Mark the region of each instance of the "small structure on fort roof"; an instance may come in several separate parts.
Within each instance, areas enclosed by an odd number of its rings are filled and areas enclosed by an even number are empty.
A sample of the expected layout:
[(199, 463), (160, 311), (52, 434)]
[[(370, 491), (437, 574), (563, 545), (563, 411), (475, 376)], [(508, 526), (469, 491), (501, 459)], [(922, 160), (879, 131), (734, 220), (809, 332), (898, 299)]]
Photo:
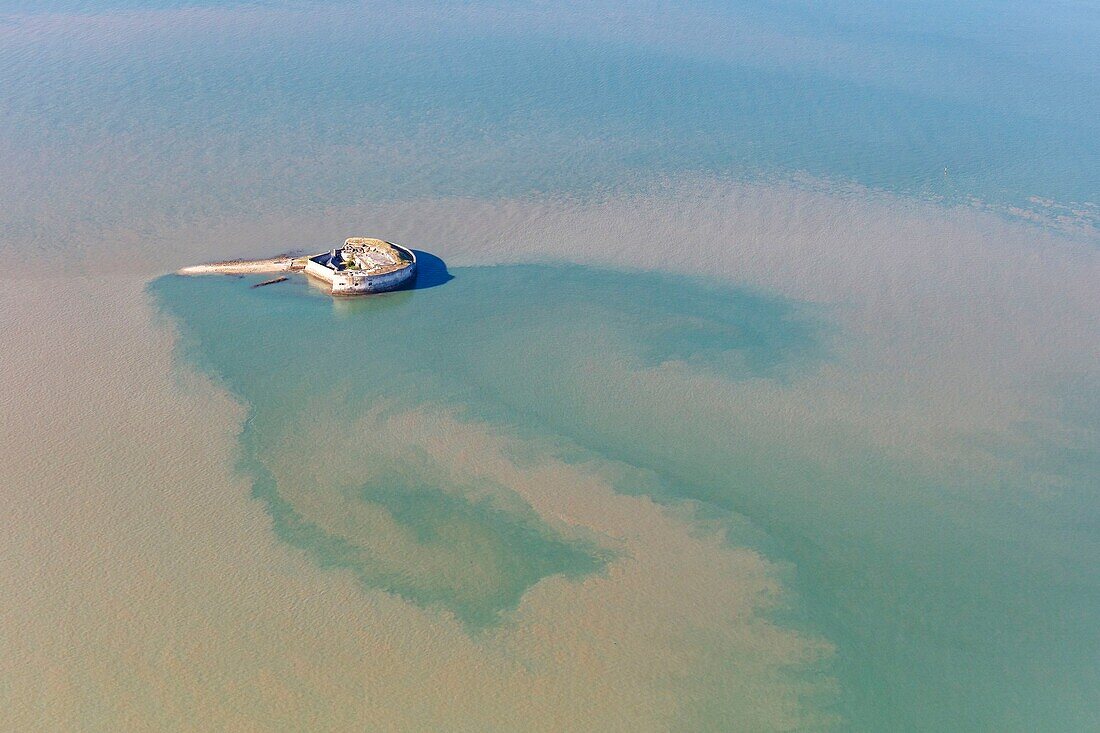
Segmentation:
[(379, 239), (355, 237), (347, 239), (342, 247), (307, 258), (304, 268), (306, 273), (329, 284), (333, 294), (360, 294), (392, 290), (402, 286), (415, 274), (416, 258), (410, 250)]

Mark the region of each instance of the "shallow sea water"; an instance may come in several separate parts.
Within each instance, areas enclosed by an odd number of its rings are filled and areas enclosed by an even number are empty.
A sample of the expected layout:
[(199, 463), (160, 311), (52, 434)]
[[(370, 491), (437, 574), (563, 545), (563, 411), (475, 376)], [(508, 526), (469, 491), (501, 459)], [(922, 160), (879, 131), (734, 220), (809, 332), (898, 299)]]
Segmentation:
[[(826, 3), (436, 4), (0, 1), (0, 318), (1, 492), (0, 647), (0, 729), (781, 730), (1089, 730), (1100, 727), (1100, 240), (1099, 13), (1081, 4)], [(418, 288), (364, 299), (334, 300), (302, 278), (254, 289), (260, 278), (183, 278), (165, 273), (200, 260), (328, 248), (350, 234), (378, 235), (422, 251)]]
[[(551, 457), (568, 465), (615, 467), (615, 490), (690, 511), (699, 528), (793, 566), (784, 576), (794, 588), (777, 617), (836, 646), (835, 652), (799, 671), (834, 677), (841, 691), (824, 702), (870, 728), (900, 724), (943, 728), (1014, 724), (1023, 699), (1048, 722), (1069, 711), (1046, 706), (1052, 698), (1095, 683), (1092, 652), (1081, 648), (1096, 599), (1073, 552), (1059, 545), (1068, 527), (1038, 523), (1026, 503), (1034, 484), (1016, 470), (1002, 473), (996, 496), (986, 495), (968, 472), (909, 469), (883, 448), (826, 435), (809, 441), (795, 431), (761, 436), (738, 412), (738, 402), (767, 400), (768, 391), (795, 392), (837, 358), (829, 346), (837, 337), (819, 309), (697, 278), (603, 270), (580, 266), (459, 267), (433, 287), (364, 300), (334, 302), (305, 283), (256, 290), (236, 278), (190, 280), (172, 276), (154, 282), (151, 293), (181, 330), (182, 353), (243, 401), (249, 412), (242, 435), (243, 469), (273, 516), (275, 533), (326, 567), (350, 567), (365, 587), (393, 592), (414, 603), (451, 612), (472, 629), (502, 624), (529, 586), (554, 573), (572, 579), (564, 591), (622, 558), (579, 513), (564, 529), (535, 515), (522, 495), (461, 465), (438, 464), (423, 441), (448, 441), (447, 434), (425, 437), (392, 427), (447, 414), (458, 433), (468, 424), (515, 438), (533, 455), (511, 458), (519, 465)], [(1095, 462), (1078, 485), (1062, 486), (1065, 501), (1088, 492)], [(737, 718), (716, 699), (720, 713), (709, 724)], [(1045, 672), (1056, 665), (1067, 674), (1054, 681)], [(840, 460), (822, 461), (819, 450), (830, 450)]]

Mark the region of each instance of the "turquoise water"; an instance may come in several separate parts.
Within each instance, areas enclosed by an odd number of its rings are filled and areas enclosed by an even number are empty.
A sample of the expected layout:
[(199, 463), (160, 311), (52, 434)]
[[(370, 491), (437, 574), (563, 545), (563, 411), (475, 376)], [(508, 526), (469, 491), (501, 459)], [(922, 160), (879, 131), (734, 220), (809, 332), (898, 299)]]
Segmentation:
[[(648, 478), (624, 482), (618, 489), (674, 505), (690, 500), (729, 526), (731, 544), (747, 543), (795, 566), (796, 599), (783, 615), (838, 645), (830, 670), (840, 682), (834, 705), (850, 728), (865, 730), (1086, 729), (1094, 718), (1100, 589), (1091, 561), (1097, 515), (1091, 495), (1100, 466), (1097, 456), (1034, 443), (1011, 448), (1022, 464), (1008, 464), (983, 487), (963, 471), (914, 471), (882, 450), (825, 437), (837, 461), (822, 461), (800, 436), (759, 434), (731, 413), (738, 398), (764, 385), (794, 391), (837, 358), (830, 347), (839, 337), (820, 310), (721, 284), (676, 277), (553, 266), (455, 268), (453, 279), (436, 287), (352, 302), (334, 302), (304, 283), (251, 290), (244, 279), (163, 277), (151, 286), (152, 295), (182, 332), (182, 353), (246, 403), (249, 415), (241, 438), (245, 469), (273, 516), (275, 532), (326, 566), (350, 566), (365, 585), (397, 592), (419, 604), (449, 609), (476, 626), (498, 624), (526, 587), (544, 575), (599, 573), (607, 560), (584, 535), (569, 537), (537, 522), (514, 495), (507, 509), (472, 499), (487, 487), (439, 487), (449, 481), (411, 446), (409, 461), (388, 459), (381, 478), (345, 487), (327, 485), (323, 475), (303, 492), (339, 491), (389, 514), (412, 533), (415, 550), (385, 570), (375, 566), (368, 538), (359, 546), (336, 540), (294, 514), (296, 500), (264, 468), (288, 435), (337, 435), (379, 404), (390, 412), (446, 406), (466, 421), (485, 422), (508, 434), (537, 437), (572, 462), (612, 461)], [(1038, 512), (1031, 499), (1033, 476), (1041, 470), (1058, 471), (1070, 485)], [(454, 551), (494, 571), (450, 576), (424, 559)], [(649, 383), (672, 364), (676, 378)], [(295, 446), (297, 450), (325, 451), (324, 443)], [(350, 448), (371, 454), (370, 443)], [(409, 440), (399, 432), (380, 439)], [(505, 485), (490, 493), (510, 496)]]
[[(474, 699), (464, 682), (508, 703), (529, 694), (551, 701), (523, 708), (530, 721), (553, 730), (592, 692), (601, 711), (621, 700), (652, 728), (1059, 731), (1100, 729), (1100, 386), (1096, 288), (1100, 234), (1100, 8), (1085, 2), (951, 2), (427, 3), (0, 0), (0, 265), (64, 290), (67, 277), (130, 274), (144, 282), (161, 331), (180, 336), (173, 358), (181, 375), (198, 369), (245, 408), (234, 450), (275, 544), (327, 578), (351, 578), (372, 636), (324, 640), (408, 666), (371, 677), (354, 658), (296, 657), (287, 666), (340, 678), (286, 713), (286, 727), (308, 727), (334, 688), (386, 711), (407, 699)], [(353, 234), (383, 236), (446, 258), (412, 291), (338, 302), (300, 279), (252, 290), (253, 278), (163, 276), (197, 260), (302, 248), (318, 252)], [(508, 705), (408, 719), (505, 728)], [(212, 571), (199, 559), (181, 558), (183, 588)], [(469, 660), (470, 674), (440, 674), (436, 659)], [(304, 615), (271, 628), (330, 628)], [(184, 484), (204, 485), (209, 476), (172, 469)], [(16, 335), (51, 335), (37, 322), (10, 331)], [(210, 655), (235, 670), (240, 649)], [(120, 372), (142, 366), (114, 353)]]

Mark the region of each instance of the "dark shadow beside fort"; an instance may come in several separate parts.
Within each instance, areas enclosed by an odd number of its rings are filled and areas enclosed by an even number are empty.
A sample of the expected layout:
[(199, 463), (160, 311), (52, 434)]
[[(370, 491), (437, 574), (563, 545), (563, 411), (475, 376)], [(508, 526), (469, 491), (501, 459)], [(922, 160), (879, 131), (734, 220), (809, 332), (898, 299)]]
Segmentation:
[(440, 286), (453, 279), (447, 268), (446, 263), (438, 257), (425, 251), (415, 249), (411, 251), (415, 254), (417, 272), (411, 283), (402, 289), (411, 290), (426, 289)]

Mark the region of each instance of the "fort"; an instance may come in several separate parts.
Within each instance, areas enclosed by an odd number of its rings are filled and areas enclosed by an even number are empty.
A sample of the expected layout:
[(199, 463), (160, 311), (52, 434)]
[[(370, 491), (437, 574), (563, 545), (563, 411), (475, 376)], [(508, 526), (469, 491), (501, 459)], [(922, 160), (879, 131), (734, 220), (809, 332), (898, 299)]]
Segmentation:
[(232, 260), (185, 267), (177, 272), (183, 275), (219, 274), (237, 275), (288, 272), (302, 272), (325, 284), (333, 295), (356, 295), (381, 292), (397, 289), (408, 283), (416, 275), (416, 258), (413, 251), (380, 239), (360, 237), (347, 238), (343, 245), (328, 252), (302, 257), (284, 255), (258, 260)]
[(411, 251), (379, 239), (365, 238), (348, 238), (341, 248), (307, 258), (304, 267), (305, 273), (328, 283), (334, 295), (379, 292), (396, 289), (407, 282), (415, 273), (415, 256)]

